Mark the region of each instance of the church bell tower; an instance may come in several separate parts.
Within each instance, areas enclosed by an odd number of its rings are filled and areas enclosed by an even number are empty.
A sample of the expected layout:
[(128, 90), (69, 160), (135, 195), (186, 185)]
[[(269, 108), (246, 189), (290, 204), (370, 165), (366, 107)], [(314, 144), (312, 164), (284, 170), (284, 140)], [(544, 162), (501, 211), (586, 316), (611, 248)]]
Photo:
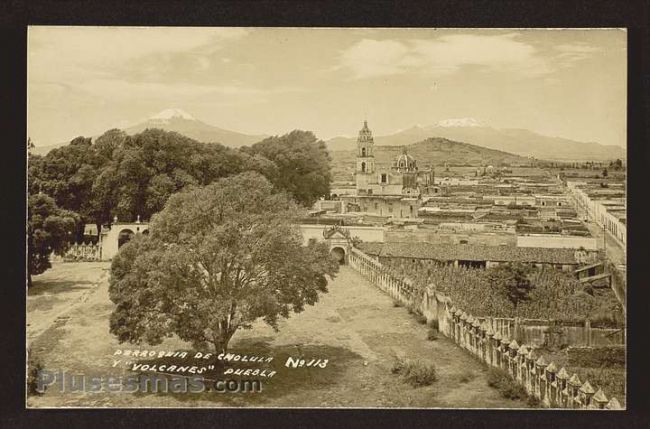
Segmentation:
[(357, 142), (358, 153), (357, 156), (357, 172), (362, 173), (374, 173), (374, 159), (373, 150), (374, 142), (372, 133), (368, 127), (367, 121), (364, 121), (364, 126), (359, 132)]
[(368, 193), (369, 186), (375, 173), (375, 161), (373, 152), (374, 148), (374, 141), (371, 130), (368, 127), (367, 121), (365, 119), (363, 127), (359, 132), (357, 142), (357, 148), (356, 169), (355, 173), (356, 177), (357, 191), (363, 193)]

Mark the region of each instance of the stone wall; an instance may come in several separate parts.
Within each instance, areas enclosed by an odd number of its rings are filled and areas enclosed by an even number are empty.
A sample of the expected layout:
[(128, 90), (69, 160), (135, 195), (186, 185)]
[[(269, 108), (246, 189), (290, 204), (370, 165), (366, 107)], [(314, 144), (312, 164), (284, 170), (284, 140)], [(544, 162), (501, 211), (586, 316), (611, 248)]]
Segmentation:
[(418, 309), (430, 320), (437, 320), (439, 331), (458, 345), (490, 367), (500, 368), (526, 389), (529, 395), (536, 397), (545, 407), (554, 408), (587, 409), (621, 409), (619, 401), (615, 398), (608, 399), (601, 389), (595, 390), (588, 380), (582, 382), (576, 373), (570, 376), (565, 368), (558, 369), (554, 362), (548, 363), (543, 356), (537, 356), (535, 345), (520, 345), (511, 336), (510, 325), (497, 319), (476, 318), (453, 306), (449, 298), (437, 293), (425, 292), (423, 297), (416, 294), (414, 285), (408, 281), (400, 279), (387, 267), (355, 248), (352, 248), (349, 257), (349, 265), (375, 286), (403, 304)]

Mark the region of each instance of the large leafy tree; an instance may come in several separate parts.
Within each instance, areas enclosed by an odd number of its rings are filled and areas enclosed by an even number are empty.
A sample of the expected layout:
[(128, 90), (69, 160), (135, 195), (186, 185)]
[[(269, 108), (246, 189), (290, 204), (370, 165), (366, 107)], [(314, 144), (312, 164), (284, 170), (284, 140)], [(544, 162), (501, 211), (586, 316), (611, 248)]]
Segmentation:
[[(69, 145), (54, 149), (44, 156), (30, 156), (29, 161), (28, 177), (29, 194), (34, 195), (42, 192), (52, 197), (57, 206), (63, 209), (69, 210), (79, 214), (83, 222), (93, 222), (94, 216), (91, 203), (93, 199), (92, 190), (93, 183), (106, 162), (91, 146), (91, 138), (77, 137), (71, 141)], [(76, 233), (79, 239), (83, 231), (83, 223), (78, 223)]]
[(303, 247), (300, 233), (292, 221), (298, 213), (297, 207), (287, 195), (275, 191), (271, 183), (258, 173), (248, 172), (221, 179), (203, 188), (191, 187), (171, 196), (162, 211), (152, 218), (149, 235), (139, 235), (122, 247), (111, 264), (110, 298), (116, 305), (110, 321), (110, 329), (122, 342), (158, 344), (166, 337), (175, 334), (198, 349), (211, 344), (217, 353), (227, 350), (229, 341), (239, 328), (249, 328), (255, 320), (262, 319), (277, 330), (278, 320), (317, 302), (320, 292), (327, 292), (327, 277), (335, 276), (338, 266), (323, 243), (312, 243)]
[(275, 163), (278, 169), (270, 174), (269, 179), (280, 189), (285, 190), (293, 196), (298, 203), (308, 207), (312, 205), (319, 197), (328, 195), (330, 191), (331, 176), (330, 167), (330, 158), (324, 142), (320, 140), (310, 131), (296, 130), (282, 136), (271, 137), (242, 150), (249, 153), (261, 155)]
[[(111, 153), (110, 158), (93, 184), (93, 192), (96, 202), (96, 211), (99, 222), (108, 222), (115, 215), (122, 219), (134, 219), (139, 215), (144, 219), (148, 219), (155, 213), (161, 210), (169, 197), (189, 185), (206, 185), (219, 178), (239, 173), (248, 167), (251, 156), (223, 146), (217, 143), (209, 144), (201, 143), (174, 132), (169, 132), (157, 129), (148, 129), (133, 136), (124, 136), (120, 145), (112, 143), (120, 138), (114, 132), (104, 140), (103, 136), (96, 141), (97, 151)], [(260, 169), (269, 167), (261, 164)]]
[(513, 305), (516, 311), (518, 304), (529, 299), (529, 295), (534, 288), (534, 284), (530, 281), (529, 277), (531, 270), (527, 265), (519, 263), (507, 263), (488, 269), (487, 274), (488, 281), (494, 291), (508, 299)]
[(49, 259), (52, 253), (63, 254), (72, 238), (79, 220), (78, 214), (59, 208), (55, 203), (54, 199), (44, 194), (29, 195), (28, 204), (28, 225), (27, 232), (28, 262), (28, 283), (31, 287), (31, 276), (42, 273), (52, 266)]

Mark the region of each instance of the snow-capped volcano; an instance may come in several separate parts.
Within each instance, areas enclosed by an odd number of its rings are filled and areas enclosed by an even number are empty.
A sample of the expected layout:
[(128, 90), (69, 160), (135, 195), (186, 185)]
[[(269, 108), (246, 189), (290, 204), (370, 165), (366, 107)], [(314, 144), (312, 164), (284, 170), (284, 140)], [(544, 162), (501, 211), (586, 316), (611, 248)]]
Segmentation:
[(196, 118), (180, 108), (168, 108), (152, 116), (143, 122), (133, 126), (123, 129), (129, 134), (135, 134), (143, 131), (148, 128), (157, 128), (169, 131), (174, 131), (199, 141), (209, 143), (216, 142), (231, 147), (239, 147), (245, 145), (250, 145), (262, 140), (267, 136), (263, 135), (250, 135), (224, 129), (210, 125)]
[(438, 121), (438, 122), (434, 124), (434, 127), (484, 127), (488, 125), (482, 121), (472, 118), (466, 117), (468, 118), (455, 118)]
[(193, 116), (179, 108), (170, 108), (164, 110), (149, 118), (149, 120), (158, 121), (165, 121), (173, 119), (197, 120)]

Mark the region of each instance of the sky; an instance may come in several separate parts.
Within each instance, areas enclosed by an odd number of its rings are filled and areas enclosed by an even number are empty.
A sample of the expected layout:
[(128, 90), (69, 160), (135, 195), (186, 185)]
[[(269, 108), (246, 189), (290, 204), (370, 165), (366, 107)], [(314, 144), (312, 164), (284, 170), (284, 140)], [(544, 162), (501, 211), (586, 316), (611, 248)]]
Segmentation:
[(134, 125), (167, 108), (179, 108), (208, 124), (243, 133), (277, 135), (296, 129), (312, 130), (322, 140), (341, 135), (355, 136), (366, 118), (375, 135), (385, 135), (417, 125), (427, 126), (449, 118), (474, 118), (496, 128), (523, 128), (551, 136), (622, 146), (626, 145), (626, 117), (627, 33), (621, 29), (578, 30), (376, 29), (129, 27), (73, 27), (31, 26), (28, 30), (28, 134), (37, 147), (61, 143), (80, 135), (97, 136), (109, 129)]

